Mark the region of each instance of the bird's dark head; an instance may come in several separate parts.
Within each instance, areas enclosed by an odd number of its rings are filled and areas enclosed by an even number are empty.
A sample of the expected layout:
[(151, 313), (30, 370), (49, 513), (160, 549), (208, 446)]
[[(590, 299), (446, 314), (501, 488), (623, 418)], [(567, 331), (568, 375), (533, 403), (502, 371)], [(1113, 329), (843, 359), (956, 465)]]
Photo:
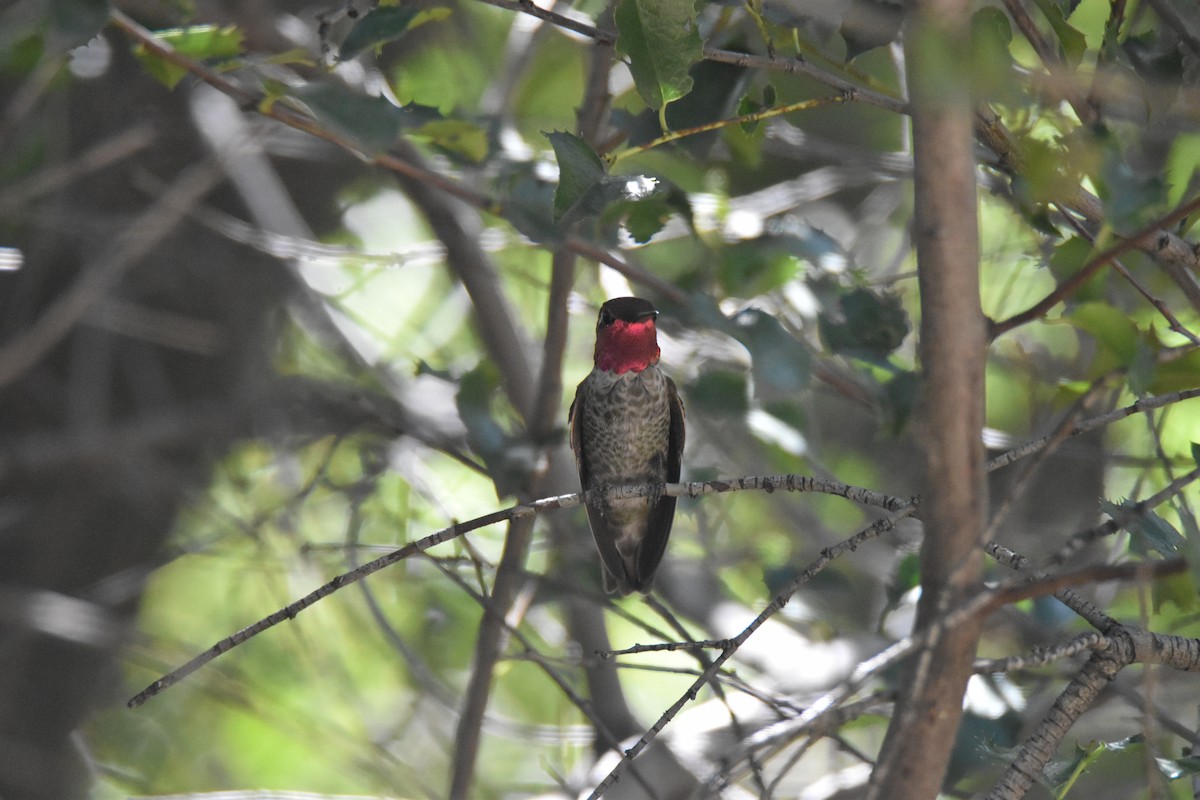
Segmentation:
[(631, 371), (640, 371), (657, 362), (660, 354), (656, 332), (656, 319), (659, 313), (649, 301), (634, 297), (621, 297), (608, 300), (600, 309), (597, 325), (594, 358), (597, 369), (619, 373)]

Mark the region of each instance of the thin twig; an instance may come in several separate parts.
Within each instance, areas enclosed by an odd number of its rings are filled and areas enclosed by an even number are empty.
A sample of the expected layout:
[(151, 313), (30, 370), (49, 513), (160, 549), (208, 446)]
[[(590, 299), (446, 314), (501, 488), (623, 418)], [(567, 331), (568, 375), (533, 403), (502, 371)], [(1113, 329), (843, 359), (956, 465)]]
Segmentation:
[(822, 550), (820, 556), (796, 577), (789, 586), (775, 596), (770, 604), (748, 625), (740, 632), (691, 686), (671, 706), (667, 708), (653, 726), (631, 747), (625, 751), (622, 758), (602, 781), (593, 788), (588, 800), (599, 798), (620, 776), (623, 771), (675, 717), (689, 701), (693, 700), (709, 680), (753, 633), (786, 605), (794, 593), (827, 567), (832, 561), (866, 542), (877, 538), (916, 511), (916, 503), (910, 502), (898, 511), (878, 520), (846, 540)]
[[(173, 685), (224, 653), (277, 624), (295, 618), (299, 613), (325, 597), (384, 568), (469, 532), (489, 525), (533, 516), (548, 510), (572, 508), (580, 505), (584, 493), (570, 493), (524, 503), (450, 526), (336, 577), (307, 595), (215, 644), (180, 667), (155, 681), (128, 701), (129, 708), (136, 707)], [(656, 492), (666, 496), (695, 497), (716, 493), (749, 490), (773, 491), (777, 489), (838, 495), (857, 502), (904, 510), (903, 517), (915, 512), (915, 504), (840, 482), (793, 475), (779, 475), (676, 484), (659, 484), (619, 487), (606, 490), (613, 498), (630, 498), (650, 495)]]
[[(1196, 388), (1143, 398), (1127, 406), (1084, 421), (1070, 429), (1070, 435), (1074, 436), (1094, 430), (1133, 415), (1193, 398), (1200, 397), (1200, 388)], [(1057, 434), (1053, 433), (1012, 449), (988, 461), (986, 467), (989, 473), (1037, 452), (1048, 446), (1055, 438)]]
[(1200, 196), (1196, 196), (1172, 211), (1148, 224), (1131, 236), (1123, 238), (1091, 258), (1074, 274), (1059, 284), (1044, 298), (1025, 311), (1016, 314), (991, 326), (990, 336), (993, 340), (1006, 332), (1043, 316), (1054, 306), (1080, 289), (1093, 275), (1119, 255), (1133, 249), (1146, 247), (1150, 243), (1159, 241), (1166, 235), (1165, 230), (1200, 208)]

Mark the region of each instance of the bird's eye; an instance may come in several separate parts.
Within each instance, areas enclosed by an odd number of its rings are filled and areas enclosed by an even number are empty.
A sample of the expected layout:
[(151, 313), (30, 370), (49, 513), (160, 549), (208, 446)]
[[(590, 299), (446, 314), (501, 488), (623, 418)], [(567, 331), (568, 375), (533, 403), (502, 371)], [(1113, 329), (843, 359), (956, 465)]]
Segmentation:
[(607, 310), (601, 310), (599, 317), (599, 321), (602, 326), (610, 326), (615, 320), (614, 316)]

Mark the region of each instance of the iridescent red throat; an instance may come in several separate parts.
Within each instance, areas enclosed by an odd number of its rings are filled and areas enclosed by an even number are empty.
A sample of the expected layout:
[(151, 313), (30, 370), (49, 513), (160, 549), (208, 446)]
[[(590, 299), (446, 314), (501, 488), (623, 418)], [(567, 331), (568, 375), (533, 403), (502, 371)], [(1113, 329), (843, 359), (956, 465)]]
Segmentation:
[(600, 329), (597, 338), (594, 359), (596, 368), (621, 374), (630, 371), (642, 371), (659, 360), (660, 349), (657, 343), (655, 321), (651, 318), (642, 321), (628, 322), (621, 320), (615, 320), (609, 325)]

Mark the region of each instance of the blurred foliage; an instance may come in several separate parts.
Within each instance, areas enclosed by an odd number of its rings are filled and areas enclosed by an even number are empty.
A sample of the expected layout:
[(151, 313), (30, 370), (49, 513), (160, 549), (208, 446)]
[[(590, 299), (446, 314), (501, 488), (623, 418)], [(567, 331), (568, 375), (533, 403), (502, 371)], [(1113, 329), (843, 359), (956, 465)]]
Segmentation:
[[(143, 21), (162, 41), (350, 141), (368, 157), (412, 146), (434, 169), (479, 193), (480, 227), (474, 234), (531, 356), (546, 336), (553, 248), (572, 236), (608, 248), (677, 291), (668, 294), (581, 260), (571, 286), (562, 397), (549, 441), (530, 441), (473, 304), (419, 206), (380, 169), (321, 188), (338, 224), (316, 233), (336, 254), (288, 259), (362, 359), (358, 364), (298, 317), (275, 344), (277, 371), (404, 398), (413, 429), (392, 438), (346, 429), (248, 440), (229, 453), (178, 522), (165, 563), (151, 575), (123, 686), (140, 687), (214, 642), (378, 554), (509, 503), (544, 466), (546, 446), (562, 448), (570, 388), (589, 371), (595, 310), (605, 297), (636, 292), (659, 305), (664, 367), (679, 383), (690, 416), (684, 478), (813, 472), (905, 498), (916, 492), (918, 455), (909, 422), (918, 403), (917, 308), (906, 119), (862, 101), (820, 106), (746, 127), (730, 124), (658, 145), (658, 136), (756, 110), (838, 93), (808, 75), (701, 60), (701, 45), (803, 61), (835, 79), (893, 96), (903, 83), (895, 46), (902, 13), (888, 2), (700, 4), (622, 0), (607, 18), (597, 2), (577, 6), (617, 32), (611, 117), (592, 142), (575, 130), (594, 49), (589, 38), (516, 12), (464, 0), (446, 5), (383, 4), (356, 14), (276, 3), (230, 5), (216, 22), (199, 6), (161, 3)], [(254, 787), (409, 797), (442, 797), (454, 755), (454, 730), (483, 612), (447, 572), (486, 595), (504, 546), (504, 526), (491, 526), (394, 566), (238, 648), (133, 713), (115, 704), (93, 717), (85, 736), (100, 775), (96, 798)], [(1200, 187), (1200, 26), (1158, 17), (1154, 3), (1039, 0), (1024, 5), (1051, 58), (1048, 63), (1000, 7), (980, 7), (972, 21), (975, 89), (1010, 133), (1015, 153), (981, 157), (982, 305), (996, 322), (1031, 307), (1108, 245), (1194, 198)], [(1040, 319), (999, 336), (990, 349), (987, 407), (993, 453), (1051, 431), (1070, 412), (1090, 416), (1150, 395), (1200, 387), (1200, 310), (1159, 259), (1130, 250), (1119, 271), (1106, 267)], [(655, 641), (668, 625), (640, 600), (602, 600), (583, 515), (560, 514), (570, 538), (539, 520), (528, 566), (533, 594), (521, 627), (539, 653), (512, 641), (497, 671), (475, 786), (481, 799), (576, 791), (593, 783), (592, 724), (536, 662), (541, 658), (583, 696), (585, 662), (562, 599), (602, 603), (613, 648)], [(840, 499), (774, 492), (682, 500), (659, 591), (696, 639), (731, 637), (815, 556), (875, 518)], [(913, 528), (843, 559), (779, 615), (777, 656), (750, 648), (732, 661), (739, 679), (791, 705), (754, 704), (741, 721), (746, 731), (787, 716), (906, 628), (918, 579)], [(1018, 492), (996, 537), (1035, 560), (1195, 467), (1191, 443), (1200, 440), (1200, 401), (1192, 399), (1067, 442), (1025, 484), (992, 483), (996, 508)], [(92, 3), (56, 2), (0, 27), (0, 66), (8, 88), (41, 82), (48, 97), (0, 154), (0, 177), (15, 184), (50, 165), (59, 109), (102, 85), (70, 69), (90, 37), (128, 51), (131, 41), (103, 24)], [(1112, 698), (1072, 736), (1077, 750), (1046, 782), (1075, 796), (1134, 797), (1157, 763), (1168, 797), (1184, 797), (1197, 764), (1179, 730), (1196, 731), (1194, 677), (1157, 671), (1155, 693), (1175, 728), (1158, 727), (1151, 759), (1121, 755), (1145, 740), (1124, 738), (1131, 706)], [(1200, 636), (1195, 610), (1200, 546), (1194, 486), (1080, 557), (1142, 560), (1186, 554), (1191, 574), (1163, 585), (1105, 587), (1107, 613), (1181, 635)], [(1054, 666), (1010, 676), (983, 701), (973, 695), (952, 777), (967, 794), (987, 787), (1015, 736), (1061, 687), (1067, 669)], [(649, 726), (692, 681), (697, 661), (678, 652), (623, 657), (620, 683), (639, 723)], [(995, 615), (982, 649), (1010, 655), (1084, 629), (1030, 602)], [(830, 747), (795, 764), (775, 796), (793, 796), (823, 773), (858, 765), (852, 749)], [(182, 68), (135, 47), (146, 74), (181, 94), (198, 85)], [(843, 730), (846, 743), (873, 753), (887, 720), (867, 715)], [(1099, 221), (1070, 210), (1085, 192), (1098, 198)], [(282, 174), (292, 152), (260, 131)], [(714, 752), (695, 771), (704, 781), (727, 753)], [(1198, 211), (1170, 228), (1178, 237), (1193, 234)], [(676, 722), (681, 740), (702, 726)]]

